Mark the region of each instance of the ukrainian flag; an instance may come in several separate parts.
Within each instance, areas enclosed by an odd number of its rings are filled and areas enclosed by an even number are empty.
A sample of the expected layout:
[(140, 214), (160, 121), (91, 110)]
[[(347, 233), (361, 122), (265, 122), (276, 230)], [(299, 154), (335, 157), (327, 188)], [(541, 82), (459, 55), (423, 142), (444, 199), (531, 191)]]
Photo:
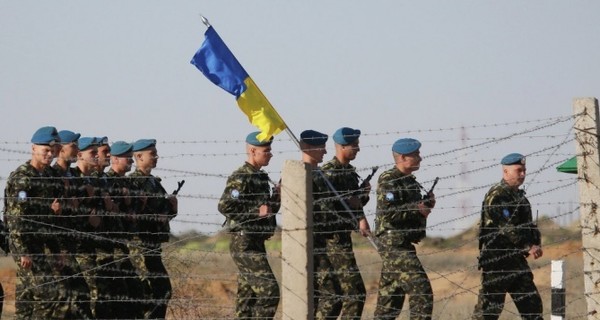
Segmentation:
[(286, 125), (280, 116), (263, 94), (216, 32), (211, 25), (205, 33), (205, 39), (200, 48), (192, 58), (191, 63), (197, 67), (209, 80), (231, 94), (235, 96), (239, 107), (246, 115), (251, 123), (261, 131), (261, 134), (256, 137), (260, 140), (264, 141), (286, 129)]

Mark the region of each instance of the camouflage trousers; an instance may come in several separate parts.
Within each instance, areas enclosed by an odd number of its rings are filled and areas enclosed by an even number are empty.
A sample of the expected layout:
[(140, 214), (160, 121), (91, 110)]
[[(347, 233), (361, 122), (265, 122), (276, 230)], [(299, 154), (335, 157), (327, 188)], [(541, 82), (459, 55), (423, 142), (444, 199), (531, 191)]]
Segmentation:
[(279, 287), (276, 279), (269, 264), (264, 243), (264, 239), (238, 233), (233, 233), (231, 238), (230, 247), (230, 254), (239, 271), (237, 281), (238, 287), (236, 301), (236, 319), (273, 319), (276, 313), (280, 297)]
[(115, 255), (114, 251), (107, 248), (96, 250), (96, 263), (97, 267), (96, 274), (96, 284), (98, 294), (96, 304), (96, 317), (99, 319), (131, 319), (135, 318), (135, 310), (130, 309), (127, 284), (125, 280), (125, 275), (118, 266), (114, 259)]
[(535, 320), (542, 319), (543, 307), (541, 298), (533, 280), (533, 275), (524, 257), (520, 257), (516, 265), (512, 267), (503, 266), (503, 270), (484, 270), (482, 274), (482, 286), (480, 290), (472, 319), (477, 320), (493, 320), (498, 319), (503, 309), (505, 300), (506, 293), (509, 293), (519, 312), (522, 319)]
[(169, 275), (162, 261), (162, 252), (161, 243), (155, 243), (143, 242), (138, 238), (134, 238), (128, 245), (131, 262), (136, 271), (139, 276), (140, 281), (129, 280), (132, 282), (142, 287), (144, 292), (143, 302), (141, 303), (142, 313), (145, 319), (165, 319), (169, 301), (172, 295), (172, 287), (170, 281)]
[(137, 293), (138, 303), (133, 306), (138, 309), (137, 313), (142, 315), (143, 318), (148, 318), (153, 309), (153, 296), (149, 278), (149, 272), (145, 262), (145, 255), (149, 254), (149, 249), (145, 248), (142, 240), (137, 237), (135, 237), (128, 242), (127, 247), (129, 254), (130, 261), (137, 277), (137, 279), (133, 278), (129, 278), (128, 282), (131, 288), (135, 288), (137, 283), (137, 287), (143, 289)]
[(17, 262), (17, 280), (15, 296), (15, 319), (74, 319), (77, 315), (67, 300), (67, 293), (69, 289), (64, 280), (56, 276), (58, 268), (55, 266), (57, 262), (56, 257), (43, 255), (37, 255), (33, 260), (32, 267), (27, 269), (20, 267), (20, 257), (15, 256), (15, 262)]
[(409, 299), (410, 319), (431, 319), (433, 308), (433, 294), (431, 285), (428, 277), (419, 259), (418, 259), (414, 245), (404, 242), (401, 236), (396, 234), (383, 234), (379, 239), (379, 252), (383, 262), (379, 286), (377, 304), (374, 316), (375, 319), (395, 319), (400, 314), (405, 298), (405, 294), (409, 294)]
[(314, 243), (314, 295), (315, 319), (336, 319), (341, 312), (342, 304), (342, 292), (339, 279), (333, 268), (331, 261), (328, 255), (326, 244), (320, 236), (316, 236)]
[(342, 296), (341, 319), (361, 319), (366, 297), (366, 290), (363, 279), (359, 270), (357, 264), (353, 250), (351, 232), (344, 232), (340, 233), (335, 233), (326, 239), (327, 247), (327, 255), (331, 263), (334, 274), (339, 280)]
[(96, 275), (97, 271), (96, 257), (95, 253), (84, 252), (78, 252), (75, 256), (84, 279), (89, 288), (90, 304), (89, 304), (92, 315), (96, 318), (96, 302), (98, 299), (98, 292)]
[(66, 253), (63, 261), (64, 265), (58, 272), (57, 276), (60, 280), (60, 282), (65, 284), (66, 290), (62, 295), (69, 305), (69, 309), (70, 316), (65, 314), (64, 319), (89, 319), (93, 318), (90, 307), (90, 291), (80, 269), (74, 254)]

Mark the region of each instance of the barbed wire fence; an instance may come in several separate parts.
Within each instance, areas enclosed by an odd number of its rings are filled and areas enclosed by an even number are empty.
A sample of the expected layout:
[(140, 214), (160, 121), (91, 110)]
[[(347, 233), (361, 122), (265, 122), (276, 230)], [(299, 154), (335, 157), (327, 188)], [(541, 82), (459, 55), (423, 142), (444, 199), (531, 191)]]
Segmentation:
[[(436, 190), (437, 205), (428, 222), (428, 237), (417, 249), (434, 290), (434, 319), (470, 319), (481, 284), (477, 268), (478, 242), (476, 227), (480, 214), (480, 204), (466, 207), (455, 199), (468, 196), (477, 204), (489, 188), (501, 178), (499, 160), (506, 153), (517, 151), (527, 155), (528, 174), (524, 188), (535, 212), (540, 212), (538, 222), (543, 237), (544, 257), (530, 262), (538, 288), (543, 298), (545, 314), (549, 314), (550, 301), (549, 268), (552, 259), (566, 260), (567, 314), (569, 319), (587, 319), (583, 281), (581, 230), (579, 226), (579, 203), (576, 199), (577, 176), (556, 173), (555, 167), (574, 156), (573, 114), (533, 120), (388, 132), (363, 131), (356, 167), (358, 173), (364, 176), (374, 165), (386, 170), (394, 165), (389, 147), (398, 137), (413, 136), (423, 142), (421, 171), (414, 173), (424, 185), (431, 184), (435, 177), (440, 177), (440, 183)], [(234, 316), (237, 270), (228, 253), (228, 235), (220, 231), (224, 217), (215, 210), (226, 180), (232, 170), (245, 160), (245, 153), (231, 150), (243, 150), (244, 140), (198, 140), (194, 141), (158, 141), (161, 163), (152, 173), (161, 177), (165, 185), (173, 185), (176, 180), (185, 179), (188, 183), (179, 195), (179, 213), (171, 223), (174, 232), (169, 242), (163, 245), (162, 258), (169, 272), (174, 295), (169, 303), (168, 318), (173, 319), (230, 319)], [(366, 240), (357, 235), (354, 239), (357, 258), (367, 290), (367, 299), (363, 319), (373, 318), (381, 260)], [(6, 168), (0, 176), (0, 183), (4, 186), (10, 171), (30, 158), (29, 142), (24, 141), (0, 141), (0, 167)], [(5, 288), (5, 317), (9, 317), (14, 303), (15, 264), (7, 257), (0, 279)], [(290, 262), (282, 258), (279, 232), (267, 243), (269, 259), (276, 276), (280, 281), (282, 265)], [(299, 158), (299, 153), (285, 137), (277, 136), (281, 148), (274, 147), (274, 159)], [(365, 213), (373, 228), (376, 182), (374, 178), (370, 201), (365, 208)], [(281, 164), (272, 163), (266, 169), (274, 180), (281, 175)], [(509, 319), (518, 317), (518, 311), (508, 302), (502, 318)], [(94, 235), (99, 240), (117, 242), (110, 234)], [(469, 185), (458, 185), (455, 181), (464, 176), (470, 176)], [(470, 138), (459, 137), (460, 130), (468, 130)], [(468, 170), (460, 169), (459, 163), (469, 163)], [(406, 306), (400, 316), (406, 319), (408, 312)], [(76, 233), (80, 231), (65, 228), (64, 233)], [(31, 216), (31, 222), (40, 225), (39, 220)]]

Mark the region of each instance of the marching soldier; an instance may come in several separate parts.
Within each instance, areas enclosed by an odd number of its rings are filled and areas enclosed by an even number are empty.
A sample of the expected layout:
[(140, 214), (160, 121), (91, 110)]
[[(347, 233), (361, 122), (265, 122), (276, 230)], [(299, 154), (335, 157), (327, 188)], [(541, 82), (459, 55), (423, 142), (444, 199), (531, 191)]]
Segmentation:
[(247, 158), (246, 162), (229, 176), (225, 189), (219, 202), (218, 209), (226, 218), (225, 227), (231, 233), (230, 254), (239, 270), (238, 277), (238, 286), (236, 302), (236, 319), (274, 319), (279, 301), (279, 287), (268, 261), (264, 242), (274, 234), (276, 227), (275, 215), (280, 207), (280, 199), (278, 187), (271, 193), (268, 174), (261, 169), (267, 166), (272, 158), (271, 145), (273, 138), (267, 141), (258, 141), (257, 136), (261, 132), (252, 132), (246, 138), (246, 148)]
[(543, 319), (542, 315), (543, 311), (542, 301), (533, 280), (533, 275), (526, 259), (529, 255), (538, 260), (543, 254), (541, 243), (541, 235), (537, 227), (532, 220), (531, 206), (523, 190), (518, 188), (523, 184), (526, 174), (525, 156), (517, 153), (511, 153), (501, 160), (503, 176), (500, 182), (492, 186), (485, 196), (482, 207), (479, 240), (480, 251), (479, 266), (482, 271), (482, 285), (474, 312), (473, 319), (498, 319), (503, 309), (506, 293), (510, 294), (520, 314), (522, 319)]
[(338, 193), (340, 198), (336, 199), (333, 204), (335, 211), (329, 213), (335, 219), (332, 232), (324, 235), (326, 243), (328, 255), (335, 273), (339, 279), (343, 296), (342, 319), (360, 319), (366, 298), (366, 289), (354, 256), (351, 233), (358, 229), (363, 236), (370, 236), (370, 228), (362, 207), (369, 201), (368, 193), (370, 189), (370, 183), (361, 188), (356, 170), (350, 163), (360, 150), (359, 144), (360, 130), (344, 127), (337, 130), (332, 136), (335, 143), (336, 155), (329, 161), (322, 166), (322, 170)]
[(338, 220), (336, 216), (332, 216), (330, 212), (334, 212), (332, 192), (326, 182), (324, 174), (318, 166), (323, 160), (326, 150), (327, 135), (313, 130), (306, 130), (301, 133), (300, 147), (302, 152), (302, 161), (312, 167), (313, 193), (313, 229), (314, 265), (315, 319), (337, 319), (342, 307), (340, 282), (334, 271), (332, 264), (327, 252), (327, 244), (326, 240), (335, 230), (335, 225)]
[(172, 288), (168, 273), (162, 261), (162, 243), (169, 241), (170, 231), (169, 221), (177, 215), (177, 199), (174, 194), (169, 196), (161, 184), (161, 179), (151, 174), (152, 170), (157, 166), (158, 156), (155, 139), (141, 139), (133, 143), (132, 151), (136, 166), (136, 170), (128, 176), (131, 180), (130, 191), (132, 198), (132, 211), (136, 217), (135, 224), (135, 236), (130, 243), (129, 247), (135, 266), (143, 280), (150, 284), (149, 300), (147, 306), (146, 315), (147, 319), (162, 319), (166, 317), (168, 303), (172, 295)]
[(415, 244), (419, 243), (426, 235), (426, 226), (427, 218), (435, 205), (435, 196), (431, 193), (427, 195), (428, 199), (423, 199), (421, 192), (421, 187), (412, 173), (420, 168), (421, 159), (420, 152), (421, 143), (415, 139), (406, 138), (395, 141), (392, 148), (395, 166), (380, 175), (377, 190), (376, 235), (379, 245), (378, 250), (383, 261), (379, 286), (377, 304), (374, 315), (374, 319), (395, 319), (400, 313), (407, 293), (409, 297), (410, 319), (431, 319), (433, 308), (433, 293), (429, 279), (416, 253)]

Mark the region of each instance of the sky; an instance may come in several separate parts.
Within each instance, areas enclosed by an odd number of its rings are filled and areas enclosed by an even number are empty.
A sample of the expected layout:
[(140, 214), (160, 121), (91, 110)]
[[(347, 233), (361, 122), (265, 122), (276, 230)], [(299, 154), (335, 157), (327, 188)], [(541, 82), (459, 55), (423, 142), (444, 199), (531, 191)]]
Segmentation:
[[(207, 18), (296, 135), (309, 128), (331, 134), (342, 125), (362, 129), (361, 151), (353, 164), (364, 178), (373, 166), (380, 166), (378, 174), (392, 166), (391, 149), (394, 140), (410, 136), (422, 141), (423, 168), (414, 174), (427, 188), (438, 175), (437, 207), (429, 219), (429, 235), (453, 235), (478, 222), (480, 201), (491, 184), (501, 180), (499, 161), (508, 152), (528, 154), (528, 176), (525, 186), (535, 211), (563, 224), (578, 218), (576, 176), (557, 173), (554, 167), (574, 154), (572, 107), (574, 97), (596, 97), (600, 88), (600, 25), (597, 20), (600, 4), (596, 1), (282, 1), (163, 1), (147, 0), (117, 1), (0, 1), (0, 108), (0, 184), (4, 185), (9, 173), (30, 157), (29, 138), (38, 127), (51, 125), (87, 136), (108, 136), (111, 141), (157, 138), (160, 161), (153, 173), (161, 177), (167, 190), (175, 189), (179, 180), (187, 180), (180, 194), (180, 214), (171, 224), (176, 233), (192, 230), (210, 234), (218, 231), (224, 218), (215, 210), (228, 174), (245, 162), (243, 138), (254, 129), (239, 110), (233, 97), (208, 81), (189, 61), (204, 39), (200, 14)], [(277, 181), (285, 159), (300, 160), (300, 154), (288, 135), (281, 133), (273, 145), (274, 156), (266, 170)], [(372, 223), (375, 212), (374, 195), (365, 210)], [(327, 160), (334, 155), (333, 142), (329, 142)]]

